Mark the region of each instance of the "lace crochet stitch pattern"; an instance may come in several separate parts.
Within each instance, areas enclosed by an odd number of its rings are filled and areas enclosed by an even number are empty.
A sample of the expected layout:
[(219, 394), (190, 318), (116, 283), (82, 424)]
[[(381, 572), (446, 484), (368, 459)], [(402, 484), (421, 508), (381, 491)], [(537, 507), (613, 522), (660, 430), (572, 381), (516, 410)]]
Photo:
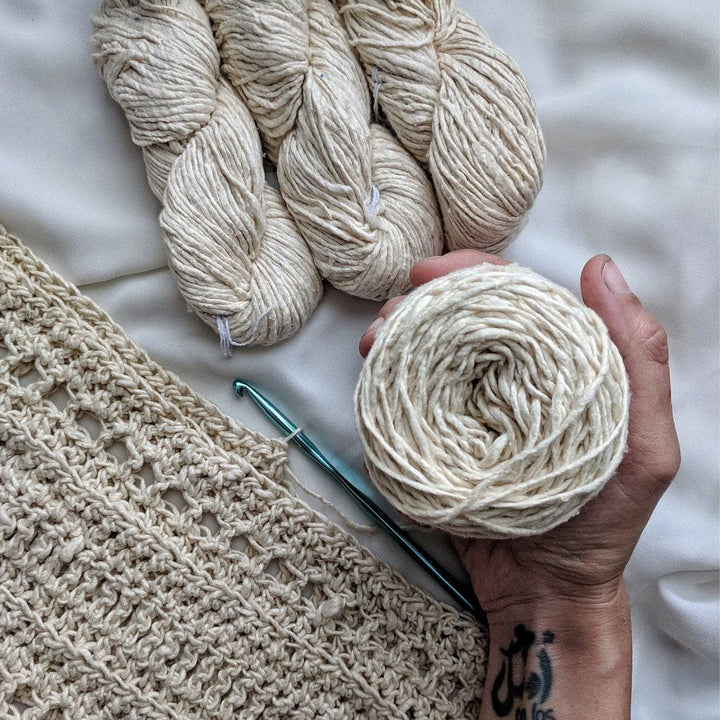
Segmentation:
[(344, 532), (297, 499), (284, 484), (285, 446), (237, 425), (148, 358), (101, 310), (42, 264), (23, 245), (0, 227), (0, 717), (59, 719), (105, 718), (376, 719), (477, 718), (485, 671), (487, 630), (467, 615), (441, 605), (405, 581)]

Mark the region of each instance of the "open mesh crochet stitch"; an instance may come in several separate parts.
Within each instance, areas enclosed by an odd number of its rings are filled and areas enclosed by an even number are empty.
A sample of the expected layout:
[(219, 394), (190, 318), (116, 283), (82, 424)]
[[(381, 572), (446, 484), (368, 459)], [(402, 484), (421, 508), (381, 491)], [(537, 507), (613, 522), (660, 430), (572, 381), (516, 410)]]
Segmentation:
[(477, 717), (485, 672), (486, 630), (469, 616), (435, 602), (294, 496), (283, 481), (286, 447), (237, 425), (148, 358), (101, 310), (42, 264), (23, 245), (0, 227), (0, 716), (40, 718), (187, 718), (340, 719)]

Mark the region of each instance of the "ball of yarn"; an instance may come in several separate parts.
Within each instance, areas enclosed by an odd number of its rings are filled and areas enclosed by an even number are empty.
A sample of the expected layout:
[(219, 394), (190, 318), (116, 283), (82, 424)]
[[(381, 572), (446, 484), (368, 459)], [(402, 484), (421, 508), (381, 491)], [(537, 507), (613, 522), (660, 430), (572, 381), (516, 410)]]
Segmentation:
[(409, 270), (419, 259), (442, 252), (442, 231), (437, 204), (430, 182), (415, 160), (383, 126), (371, 122), (371, 103), (367, 85), (336, 10), (327, 0), (204, 0), (204, 7), (212, 22), (226, 75), (245, 100), (259, 128), (270, 158), (276, 163), (281, 194), (309, 246), (320, 273), (338, 288), (359, 297), (380, 300), (405, 291), (409, 286)]
[(524, 78), (514, 61), (493, 43), (479, 24), (447, 0), (338, 0), (342, 18), (363, 65), (374, 96), (398, 138), (430, 171), (443, 215), (447, 245), (451, 249), (472, 247), (491, 252), (498, 252), (513, 239), (525, 223), (526, 216), (541, 186), (545, 149), (534, 106)]
[(597, 494), (616, 469), (625, 451), (629, 394), (624, 364), (601, 319), (564, 289), (523, 267), (483, 265), (448, 274), (412, 292), (382, 326), (363, 368), (355, 395), (356, 417), (369, 475), (379, 489), (396, 508), (416, 522), (468, 537), (508, 538), (545, 532), (575, 515), (581, 506)]
[(142, 147), (151, 188), (164, 205), (159, 219), (164, 230), (169, 266), (188, 305), (213, 328), (224, 327), (235, 343), (268, 345), (288, 337), (300, 328), (320, 300), (322, 284), (309, 250), (276, 190), (266, 183), (260, 141), (253, 119), (238, 94), (220, 75), (220, 59), (207, 15), (195, 0), (106, 0), (96, 18), (95, 57), (111, 94), (127, 114), (133, 141)]

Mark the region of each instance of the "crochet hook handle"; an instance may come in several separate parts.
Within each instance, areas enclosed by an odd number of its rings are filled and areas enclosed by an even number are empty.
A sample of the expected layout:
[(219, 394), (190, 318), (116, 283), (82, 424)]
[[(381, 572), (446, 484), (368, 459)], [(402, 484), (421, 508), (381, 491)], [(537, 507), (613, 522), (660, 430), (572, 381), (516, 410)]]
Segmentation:
[(309, 457), (333, 477), (358, 503), (365, 512), (399, 545), (439, 583), (464, 609), (469, 611), (482, 621), (486, 621), (485, 615), (470, 588), (458, 582), (421, 547), (406, 534), (385, 511), (344, 476), (303, 432), (278, 408), (256, 389), (244, 380), (236, 379), (233, 385), (235, 393), (241, 397), (246, 394), (250, 397), (268, 419)]

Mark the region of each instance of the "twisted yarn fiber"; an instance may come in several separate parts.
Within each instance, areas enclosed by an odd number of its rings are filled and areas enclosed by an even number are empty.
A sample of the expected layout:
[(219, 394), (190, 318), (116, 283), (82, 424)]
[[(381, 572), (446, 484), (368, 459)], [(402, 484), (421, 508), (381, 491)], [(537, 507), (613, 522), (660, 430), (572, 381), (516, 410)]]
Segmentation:
[(128, 118), (133, 141), (142, 147), (151, 188), (164, 205), (160, 218), (165, 237), (171, 269), (188, 304), (213, 328), (221, 317), (226, 322), (234, 342), (270, 345), (291, 335), (305, 322), (321, 297), (322, 285), (306, 244), (299, 235), (277, 191), (265, 183), (260, 143), (254, 123), (244, 103), (220, 74), (220, 60), (207, 16), (195, 0), (105, 0), (96, 19), (95, 57), (113, 98), (121, 105)]
[(369, 475), (391, 503), (414, 520), (466, 537), (510, 538), (544, 532), (577, 514), (581, 506), (597, 494), (616, 469), (625, 450), (628, 414), (628, 383), (622, 359), (600, 318), (565, 290), (527, 269), (513, 265), (501, 267), (486, 264), (449, 274), (414, 291), (384, 323), (362, 370), (355, 398), (357, 420)]
[(456, 7), (453, 0), (335, 0), (377, 100), (396, 135), (418, 160), (429, 167), (443, 215), (447, 245), (452, 249), (472, 247), (495, 253), (507, 245), (519, 232), (541, 186), (545, 149), (533, 102), (521, 72), (509, 56), (492, 43), (478, 23)]
[(409, 285), (409, 269), (419, 260), (442, 251), (441, 225), (431, 184), (413, 158), (384, 127), (371, 121), (369, 90), (336, 11), (328, 0), (204, 0), (204, 6), (212, 21), (226, 74), (245, 100), (258, 125), (270, 158), (277, 163), (278, 179), (283, 198), (310, 247), (320, 273), (338, 288), (356, 296), (378, 300), (406, 291)]
[(412, 717), (436, 720), (477, 718), (484, 680), (487, 634), (470, 616), (437, 604), (289, 492), (283, 478), (287, 446), (240, 427), (154, 363), (98, 308), (51, 272), (0, 227), (0, 716), (28, 718), (194, 720), (381, 720)]

